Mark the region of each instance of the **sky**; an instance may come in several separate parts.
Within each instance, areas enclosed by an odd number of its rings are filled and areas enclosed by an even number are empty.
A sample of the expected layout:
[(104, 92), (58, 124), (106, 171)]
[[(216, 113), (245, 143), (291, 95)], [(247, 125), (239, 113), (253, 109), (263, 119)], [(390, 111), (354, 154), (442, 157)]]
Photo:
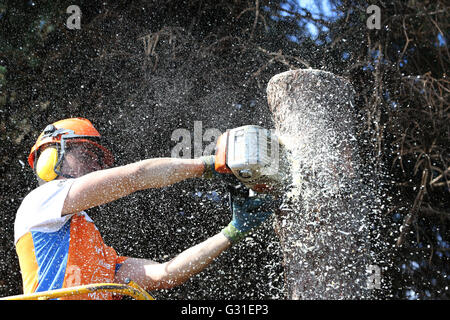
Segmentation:
[[(337, 13), (331, 9), (333, 9), (331, 4), (328, 0), (324, 0), (320, 1), (321, 3), (321, 8), (317, 5), (315, 0), (296, 0), (300, 8), (304, 8), (310, 11), (314, 19), (315, 18), (322, 18), (320, 17), (329, 18), (337, 18)], [(319, 32), (318, 28), (312, 23), (308, 23), (307, 28), (313, 38), (316, 38)]]

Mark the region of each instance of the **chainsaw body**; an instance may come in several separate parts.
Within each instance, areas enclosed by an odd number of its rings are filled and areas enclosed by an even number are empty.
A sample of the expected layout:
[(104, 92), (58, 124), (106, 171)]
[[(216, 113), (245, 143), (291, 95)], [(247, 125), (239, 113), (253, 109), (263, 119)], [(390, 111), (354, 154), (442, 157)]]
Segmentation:
[(227, 173), (232, 174), (249, 189), (259, 193), (270, 193), (275, 194), (281, 190), (287, 175), (287, 166), (286, 161), (282, 155), (283, 151), (283, 147), (278, 136), (275, 134), (274, 130), (269, 130), (253, 124), (228, 130), (222, 134), (217, 141), (215, 160), (215, 171), (222, 173)]

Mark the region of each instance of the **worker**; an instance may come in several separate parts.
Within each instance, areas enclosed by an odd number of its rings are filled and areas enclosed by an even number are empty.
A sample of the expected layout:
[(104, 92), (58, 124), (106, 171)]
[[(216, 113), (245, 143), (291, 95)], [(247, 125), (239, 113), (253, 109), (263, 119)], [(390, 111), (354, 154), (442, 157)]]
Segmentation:
[[(237, 242), (259, 225), (270, 215), (272, 211), (262, 210), (267, 202), (264, 198), (236, 198), (232, 203), (233, 213), (232, 222), (217, 234), (182, 252), (169, 261), (160, 263), (147, 259), (119, 256), (113, 248), (105, 244), (93, 221), (84, 210), (111, 202), (141, 190), (165, 187), (189, 178), (221, 176), (214, 170), (214, 156), (204, 156), (196, 159), (162, 158), (148, 159), (113, 168), (113, 155), (102, 141), (102, 137), (89, 120), (82, 118), (71, 118), (58, 121), (46, 127), (38, 138), (29, 155), (28, 162), (38, 178), (39, 185), (24, 198), (17, 212), (14, 228), (15, 244), (21, 270), (24, 294), (96, 283), (126, 283), (131, 279), (147, 291), (178, 286), (204, 269), (225, 250)], [(94, 292), (83, 296), (73, 296), (72, 299), (113, 299), (115, 294)]]

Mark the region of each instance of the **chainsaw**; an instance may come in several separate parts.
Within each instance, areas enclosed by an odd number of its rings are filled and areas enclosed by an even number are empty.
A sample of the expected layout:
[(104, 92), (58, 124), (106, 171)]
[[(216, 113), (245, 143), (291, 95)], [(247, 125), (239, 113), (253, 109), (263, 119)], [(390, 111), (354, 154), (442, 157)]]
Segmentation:
[(289, 169), (282, 141), (274, 131), (255, 125), (248, 125), (228, 130), (219, 137), (216, 144), (215, 161), (215, 170), (220, 173), (233, 175), (240, 183), (236, 185), (231, 185), (230, 193), (251, 196), (260, 193), (275, 196), (281, 195), (285, 189), (289, 175)]

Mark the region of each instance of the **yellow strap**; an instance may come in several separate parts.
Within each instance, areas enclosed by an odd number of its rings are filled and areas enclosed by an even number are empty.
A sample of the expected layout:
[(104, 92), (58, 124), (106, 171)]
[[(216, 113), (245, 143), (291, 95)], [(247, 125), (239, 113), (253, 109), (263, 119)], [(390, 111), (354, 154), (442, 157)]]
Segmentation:
[(137, 300), (155, 300), (152, 296), (134, 282), (130, 281), (128, 284), (102, 283), (86, 285), (74, 287), (53, 290), (29, 294), (11, 296), (2, 298), (0, 300), (45, 300), (90, 293), (95, 292), (112, 292), (129, 296)]

